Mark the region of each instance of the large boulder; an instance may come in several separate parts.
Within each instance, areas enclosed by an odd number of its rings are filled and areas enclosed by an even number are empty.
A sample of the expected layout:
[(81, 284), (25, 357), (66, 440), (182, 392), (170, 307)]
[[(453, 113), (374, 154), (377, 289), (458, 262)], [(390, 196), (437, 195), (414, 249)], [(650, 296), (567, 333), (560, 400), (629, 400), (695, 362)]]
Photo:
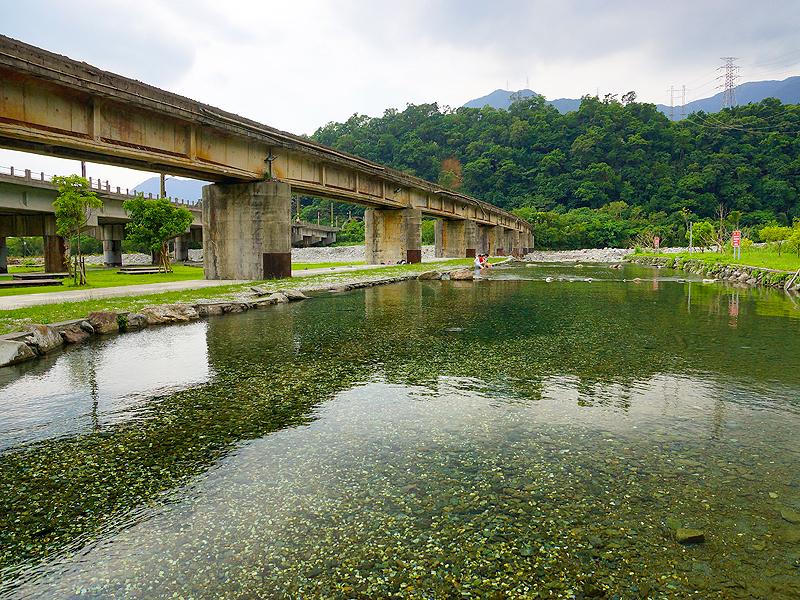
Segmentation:
[(112, 311), (98, 311), (96, 312), (91, 312), (88, 316), (88, 321), (95, 333), (102, 334), (107, 334), (114, 333), (119, 331), (118, 314)]
[(450, 271), (450, 281), (472, 281), (474, 278), (474, 274), (472, 270), (468, 269), (458, 269), (460, 270)]
[(272, 294), (266, 298), (266, 302), (274, 304), (286, 303), (290, 301), (286, 294), (279, 292), (277, 292)]
[(82, 343), (91, 337), (90, 333), (79, 327), (72, 327), (61, 331), (61, 336), (66, 344), (75, 344)]
[(26, 343), (8, 340), (0, 340), (0, 367), (11, 365), (36, 357), (36, 353)]
[(229, 303), (201, 303), (196, 305), (196, 309), (200, 317), (204, 317), (222, 315)]
[(25, 339), (26, 344), (32, 348), (39, 354), (44, 354), (61, 347), (64, 342), (59, 332), (49, 326), (37, 324), (29, 326), (30, 333)]
[(251, 286), (250, 289), (256, 296), (260, 297), (268, 295), (273, 292), (269, 290), (260, 286)]
[(430, 270), (432, 271), (427, 271), (420, 274), (417, 277), (418, 280), (442, 280), (442, 273), (437, 270)]
[(289, 301), (296, 301), (308, 299), (308, 297), (302, 292), (298, 290), (294, 289), (284, 289), (279, 292), (283, 294), (288, 298)]
[(146, 316), (140, 313), (130, 313), (127, 315), (126, 330), (135, 330), (144, 328), (148, 326), (148, 321)]
[(148, 325), (164, 324), (186, 322), (199, 319), (199, 315), (197, 311), (193, 306), (185, 304), (171, 304), (169, 305), (158, 305), (145, 308), (140, 311), (147, 321)]

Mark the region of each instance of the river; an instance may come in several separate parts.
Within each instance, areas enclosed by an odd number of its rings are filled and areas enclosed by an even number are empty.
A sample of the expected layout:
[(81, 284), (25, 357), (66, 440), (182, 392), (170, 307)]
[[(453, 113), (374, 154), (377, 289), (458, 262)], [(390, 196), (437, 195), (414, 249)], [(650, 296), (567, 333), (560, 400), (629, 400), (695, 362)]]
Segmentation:
[[(495, 269), (485, 282), (411, 282), (323, 296), (308, 301), (108, 338), (15, 368), (0, 369), (0, 598), (363, 598), (798, 598), (800, 590), (800, 302), (776, 291), (727, 287), (648, 268), (559, 264)], [(677, 527), (701, 530), (706, 541), (683, 546), (674, 539)]]

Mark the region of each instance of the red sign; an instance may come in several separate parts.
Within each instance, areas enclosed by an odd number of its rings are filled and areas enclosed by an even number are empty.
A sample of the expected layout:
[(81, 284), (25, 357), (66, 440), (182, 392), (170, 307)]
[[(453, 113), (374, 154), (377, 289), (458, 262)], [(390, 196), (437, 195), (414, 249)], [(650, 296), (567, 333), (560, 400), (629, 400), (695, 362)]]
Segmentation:
[(656, 236), (653, 238), (654, 248), (658, 249), (660, 246), (660, 237)]
[(736, 248), (740, 247), (741, 237), (741, 232), (740, 230), (736, 230), (732, 232), (732, 246)]

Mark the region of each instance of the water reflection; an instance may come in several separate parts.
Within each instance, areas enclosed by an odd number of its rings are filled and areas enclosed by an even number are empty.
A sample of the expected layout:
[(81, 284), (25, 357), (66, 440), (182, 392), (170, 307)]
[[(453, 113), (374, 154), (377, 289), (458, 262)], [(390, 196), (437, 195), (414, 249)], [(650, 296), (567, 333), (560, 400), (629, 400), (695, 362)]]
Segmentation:
[(130, 418), (154, 396), (207, 381), (210, 375), (206, 349), (206, 322), (181, 326), (148, 330), (110, 338), (23, 366), (0, 370), (0, 451), (15, 445), (61, 436), (81, 434)]
[[(55, 427), (57, 412), (48, 412), (40, 442), (0, 455), (0, 563), (5, 569), (8, 593), (61, 596), (83, 587), (96, 596), (167, 596), (174, 592), (237, 596), (437, 596), (457, 584), (477, 594), (476, 580), (511, 597), (528, 597), (532, 583), (580, 582), (583, 596), (640, 595), (645, 588), (666, 597), (717, 597), (792, 597), (800, 531), (780, 517), (780, 509), (800, 510), (800, 493), (793, 472), (800, 454), (798, 402), (800, 387), (800, 340), (792, 303), (779, 294), (678, 282), (671, 273), (658, 272), (659, 288), (621, 280), (644, 276), (642, 269), (547, 267), (494, 273), (481, 283), (417, 282), (376, 288), (145, 333), (155, 337), (124, 336), (57, 357), (48, 371), (26, 374), (5, 388), (51, 376), (56, 383), (39, 401), (48, 408), (69, 380), (66, 360), (84, 356), (72, 369), (82, 422), (68, 435)], [(196, 352), (193, 368), (171, 373), (123, 367), (131, 355), (150, 356), (163, 341), (168, 334), (175, 353)], [(668, 521), (706, 529), (709, 543), (690, 552), (671, 541)], [(593, 271), (596, 281), (541, 282), (542, 273), (577, 277)], [(3, 431), (31, 431), (23, 410)], [(570, 597), (567, 587), (548, 587), (551, 597)], [(91, 433), (94, 397), (100, 432)], [(737, 305), (736, 328), (730, 327), (732, 297)], [(759, 573), (770, 571), (772, 596)], [(116, 379), (128, 382), (113, 395)]]

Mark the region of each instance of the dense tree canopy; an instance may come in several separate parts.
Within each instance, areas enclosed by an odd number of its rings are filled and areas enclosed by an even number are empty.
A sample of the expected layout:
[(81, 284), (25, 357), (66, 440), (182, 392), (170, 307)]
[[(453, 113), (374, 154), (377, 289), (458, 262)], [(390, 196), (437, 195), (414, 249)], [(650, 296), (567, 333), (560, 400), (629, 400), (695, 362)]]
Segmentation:
[(790, 225), (800, 214), (800, 107), (771, 99), (709, 115), (700, 112), (683, 121), (671, 122), (651, 104), (636, 103), (628, 93), (620, 103), (611, 95), (603, 99), (584, 97), (579, 110), (562, 115), (538, 96), (515, 101), (508, 111), (489, 108), (441, 109), (437, 104), (409, 105), (404, 111), (388, 110), (378, 119), (356, 114), (344, 123), (330, 123), (313, 134), (317, 141), (465, 192), (510, 210), (534, 223), (539, 242), (554, 247), (630, 244), (637, 235), (659, 235), (667, 243), (683, 242), (687, 209), (692, 220), (716, 218), (720, 212), (741, 214), (740, 225), (756, 233), (767, 223)]

